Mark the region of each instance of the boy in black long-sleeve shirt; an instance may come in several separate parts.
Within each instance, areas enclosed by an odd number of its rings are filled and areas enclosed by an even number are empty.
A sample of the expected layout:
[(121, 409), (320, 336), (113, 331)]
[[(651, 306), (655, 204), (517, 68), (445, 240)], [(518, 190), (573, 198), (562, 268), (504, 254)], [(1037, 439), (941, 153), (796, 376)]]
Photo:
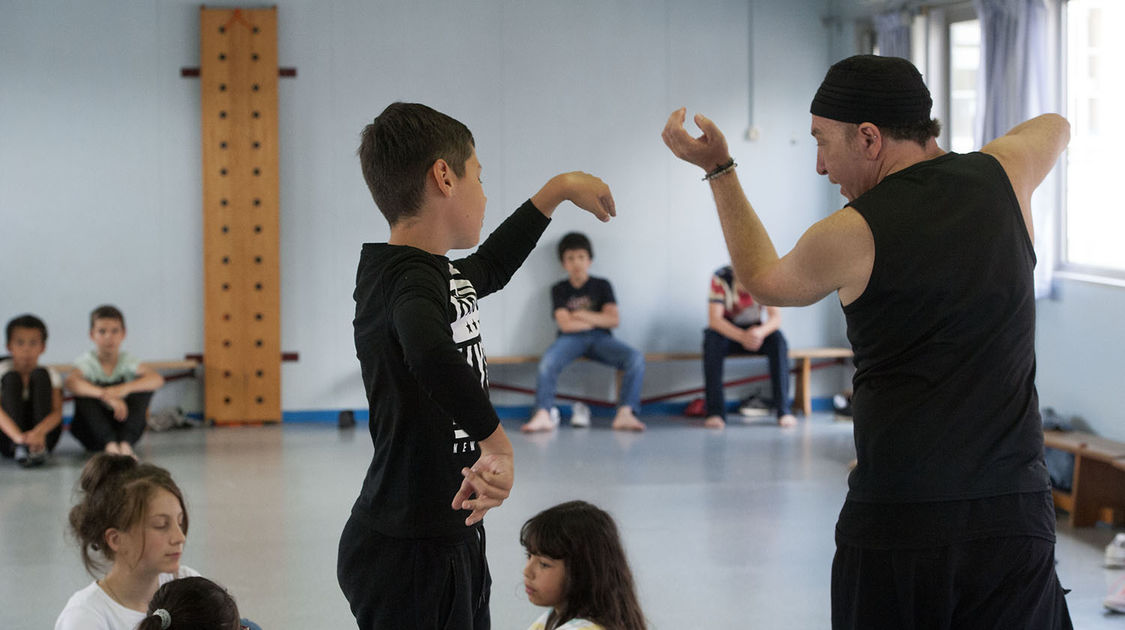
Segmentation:
[(473, 255), (452, 262), (444, 255), (451, 249), (471, 248), (479, 242), (485, 203), (473, 137), (463, 124), (422, 104), (393, 103), (365, 128), (359, 153), (365, 179), (392, 232), (386, 244), (364, 244), (357, 274), (355, 340), (368, 400), (374, 456), (340, 542), (337, 575), (360, 628), (422, 628), (480, 629), (489, 627), (489, 575), (484, 553), (483, 515), (508, 497), (514, 478), (512, 447), (486, 394), (487, 370), (480, 336), (477, 300), (503, 287), (533, 249), (555, 208), (567, 199), (606, 222), (615, 214), (612, 195), (601, 179), (579, 172), (557, 175), (503, 222)]

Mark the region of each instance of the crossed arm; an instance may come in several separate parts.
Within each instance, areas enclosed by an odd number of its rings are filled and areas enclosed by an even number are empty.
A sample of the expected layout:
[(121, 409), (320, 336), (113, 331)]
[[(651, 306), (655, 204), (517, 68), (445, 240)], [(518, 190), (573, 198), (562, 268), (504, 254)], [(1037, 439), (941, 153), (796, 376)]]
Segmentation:
[(46, 435), (60, 425), (62, 420), (62, 394), (61, 389), (52, 389), (51, 411), (34, 427), (27, 431), (22, 431), (16, 423), (7, 413), (0, 409), (0, 429), (13, 443), (25, 445), (34, 452), (44, 449), (46, 445)]
[(559, 330), (565, 333), (585, 332), (596, 328), (611, 329), (616, 328), (619, 324), (619, 311), (616, 303), (605, 303), (600, 311), (577, 310), (573, 311), (563, 308), (559, 308), (554, 311), (554, 316)]
[(65, 382), (66, 388), (77, 396), (95, 398), (99, 400), (113, 411), (115, 419), (123, 420), (127, 417), (128, 411), (124, 400), (128, 395), (138, 392), (154, 391), (162, 387), (165, 381), (161, 374), (142, 364), (138, 367), (136, 379), (116, 385), (103, 387), (90, 382), (77, 370), (72, 370), (68, 375)]
[(711, 329), (750, 351), (757, 351), (760, 347), (765, 338), (780, 328), (781, 320), (780, 309), (772, 306), (766, 306), (768, 317), (765, 322), (743, 329), (729, 321), (723, 316), (723, 304), (712, 302), (708, 304), (708, 324)]

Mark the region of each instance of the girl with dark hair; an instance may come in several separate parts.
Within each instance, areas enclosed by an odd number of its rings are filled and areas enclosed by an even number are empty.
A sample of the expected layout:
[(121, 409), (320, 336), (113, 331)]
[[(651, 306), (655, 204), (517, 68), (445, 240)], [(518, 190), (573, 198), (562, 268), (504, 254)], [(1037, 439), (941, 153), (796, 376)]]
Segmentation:
[(181, 491), (164, 468), (139, 462), (127, 455), (98, 454), (87, 463), (80, 478), (80, 499), (68, 515), (71, 529), (80, 546), (83, 563), (90, 574), (96, 576), (108, 566), (102, 577), (72, 596), (56, 621), (55, 630), (132, 630), (145, 618), (150, 599), (160, 586), (177, 578), (197, 576), (197, 572), (180, 564), (188, 526), (188, 518)]
[(632, 577), (615, 523), (609, 514), (593, 505), (582, 501), (572, 501), (544, 510), (526, 522), (521, 529), (520, 541), (527, 553), (528, 560), (523, 572), (525, 589), (532, 604), (551, 607), (528, 630), (645, 630), (646, 624), (638, 602)]
[(224, 588), (212, 581), (202, 577), (186, 577), (163, 584), (156, 592), (149, 603), (148, 615), (136, 630), (240, 630), (248, 627), (240, 621), (238, 609), (234, 599)]

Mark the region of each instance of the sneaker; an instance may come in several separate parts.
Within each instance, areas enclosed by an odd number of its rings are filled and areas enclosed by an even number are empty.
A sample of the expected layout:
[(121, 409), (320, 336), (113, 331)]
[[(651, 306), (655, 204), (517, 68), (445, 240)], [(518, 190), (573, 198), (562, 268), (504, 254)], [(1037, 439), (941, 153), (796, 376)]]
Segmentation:
[(1125, 568), (1125, 533), (1118, 533), (1115, 537), (1105, 549), (1105, 566), (1109, 568)]
[(25, 468), (30, 468), (40, 466), (46, 463), (48, 456), (48, 452), (45, 450), (29, 454), (25, 461), (19, 463)]
[(581, 428), (586, 428), (590, 426), (591, 411), (587, 405), (581, 402), (575, 402), (572, 406), (572, 413), (570, 421), (572, 427)]
[(560, 422), (560, 410), (556, 407), (552, 407), (549, 412), (551, 423), (553, 427), (557, 427)]
[(26, 466), (28, 460), (30, 455), (28, 449), (25, 445), (19, 444), (15, 445), (14, 458), (21, 466)]
[(1118, 581), (1111, 592), (1102, 603), (1109, 610), (1120, 613), (1125, 613), (1125, 578)]
[(771, 406), (762, 399), (756, 395), (750, 395), (741, 405), (739, 411), (740, 415), (747, 417), (758, 417), (770, 415), (772, 411)]
[(852, 418), (851, 398), (849, 395), (841, 394), (834, 395), (832, 400), (833, 404), (833, 410), (836, 416)]

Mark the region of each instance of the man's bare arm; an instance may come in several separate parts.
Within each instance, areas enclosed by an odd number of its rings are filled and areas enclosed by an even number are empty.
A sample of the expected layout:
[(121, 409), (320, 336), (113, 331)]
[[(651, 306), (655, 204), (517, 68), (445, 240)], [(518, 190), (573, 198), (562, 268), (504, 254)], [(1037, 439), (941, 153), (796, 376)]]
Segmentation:
[(1016, 194), (1029, 234), (1034, 240), (1034, 231), (1030, 206), (1031, 195), (1051, 170), (1070, 140), (1070, 126), (1066, 119), (1056, 114), (1045, 114), (1019, 124), (1007, 133), (984, 146), (981, 151), (996, 158), (1004, 169)]
[[(750, 293), (765, 304), (775, 306), (800, 306), (814, 303), (834, 291), (839, 291), (841, 303), (848, 304), (866, 288), (874, 258), (874, 240), (866, 223), (854, 209), (844, 208), (810, 227), (790, 252), (780, 259), (762, 222), (747, 199), (735, 172), (713, 178), (710, 182), (735, 274)], [(722, 132), (706, 117), (696, 115), (694, 121), (704, 133), (698, 138), (692, 138), (683, 127), (686, 112), (682, 109), (672, 113), (663, 132), (664, 141), (677, 157), (707, 170), (730, 159)]]

